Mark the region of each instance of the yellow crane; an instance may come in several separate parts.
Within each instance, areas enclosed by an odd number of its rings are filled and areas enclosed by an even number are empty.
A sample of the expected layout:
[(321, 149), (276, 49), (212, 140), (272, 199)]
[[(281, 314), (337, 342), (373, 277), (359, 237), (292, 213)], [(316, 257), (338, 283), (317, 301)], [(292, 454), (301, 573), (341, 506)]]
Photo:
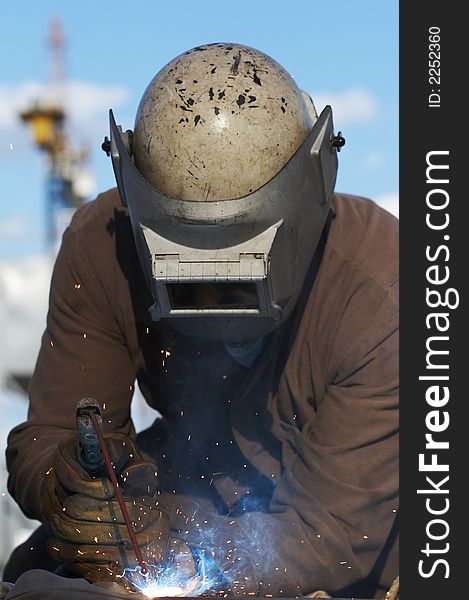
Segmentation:
[(68, 221), (73, 211), (85, 201), (78, 184), (82, 166), (88, 158), (88, 153), (85, 149), (73, 150), (68, 140), (66, 128), (67, 117), (64, 98), (65, 82), (64, 58), (65, 40), (60, 20), (56, 17), (51, 20), (48, 40), (52, 54), (52, 73), (48, 98), (38, 98), (25, 110), (19, 113), (20, 118), (29, 126), (35, 146), (47, 157), (47, 183), (46, 198), (47, 238), (50, 245), (56, 245), (64, 228), (64, 221)]

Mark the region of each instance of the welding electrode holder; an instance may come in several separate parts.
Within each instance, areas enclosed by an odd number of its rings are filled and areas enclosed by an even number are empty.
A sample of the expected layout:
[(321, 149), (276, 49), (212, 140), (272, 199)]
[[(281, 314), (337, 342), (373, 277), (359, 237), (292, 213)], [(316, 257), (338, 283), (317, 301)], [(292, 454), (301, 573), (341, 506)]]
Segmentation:
[(81, 399), (78, 403), (76, 411), (76, 420), (79, 440), (78, 445), (78, 459), (80, 463), (91, 476), (95, 476), (106, 472), (106, 466), (97, 435), (93, 425), (92, 413), (94, 413), (102, 432), (103, 426), (101, 411), (98, 402), (92, 398), (86, 397)]

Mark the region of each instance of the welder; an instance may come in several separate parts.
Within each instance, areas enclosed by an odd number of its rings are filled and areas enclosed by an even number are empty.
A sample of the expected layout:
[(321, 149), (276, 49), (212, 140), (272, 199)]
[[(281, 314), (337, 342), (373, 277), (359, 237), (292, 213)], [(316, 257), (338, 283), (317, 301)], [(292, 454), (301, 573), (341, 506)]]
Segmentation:
[[(371, 200), (335, 192), (338, 156), (345, 139), (334, 128), (331, 106), (318, 114), (311, 99), (278, 62), (258, 50), (239, 44), (217, 43), (194, 48), (174, 58), (155, 75), (141, 98), (133, 130), (124, 131), (110, 112), (110, 134), (102, 146), (111, 160), (118, 185), (77, 210), (64, 234), (52, 278), (47, 326), (30, 386), (29, 419), (10, 432), (8, 446), (9, 490), (25, 514), (44, 523), (11, 557), (3, 578), (13, 582), (24, 571), (35, 567), (97, 581), (118, 581), (124, 572), (138, 569), (111, 481), (104, 475), (92, 477), (77, 457), (76, 407), (81, 398), (94, 397), (100, 405), (104, 434), (145, 561), (158, 561), (174, 548), (198, 577), (209, 561), (220, 587), (234, 594), (297, 596), (323, 590), (340, 597), (382, 598), (397, 574), (398, 490), (398, 324), (397, 219)], [(156, 416), (137, 436), (129, 413), (136, 383)]]

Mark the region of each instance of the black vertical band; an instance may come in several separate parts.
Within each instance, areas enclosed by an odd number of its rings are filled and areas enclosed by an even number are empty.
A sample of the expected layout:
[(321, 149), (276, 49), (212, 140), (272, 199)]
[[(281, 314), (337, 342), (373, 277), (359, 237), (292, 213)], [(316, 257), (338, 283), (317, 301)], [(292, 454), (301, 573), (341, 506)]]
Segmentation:
[(460, 4), (430, 0), (418, 6), (413, 3), (400, 3), (400, 199), (401, 263), (401, 350), (400, 357), (401, 401), (401, 508), (400, 573), (401, 600), (420, 598), (431, 600), (454, 597), (465, 585), (467, 497), (464, 487), (469, 453), (466, 411), (469, 393), (465, 375), (469, 373), (467, 343), (469, 328), (463, 321), (467, 312), (469, 265), (467, 214), (468, 195), (463, 186), (469, 167), (465, 141), (468, 124), (465, 93), (467, 74), (467, 36)]

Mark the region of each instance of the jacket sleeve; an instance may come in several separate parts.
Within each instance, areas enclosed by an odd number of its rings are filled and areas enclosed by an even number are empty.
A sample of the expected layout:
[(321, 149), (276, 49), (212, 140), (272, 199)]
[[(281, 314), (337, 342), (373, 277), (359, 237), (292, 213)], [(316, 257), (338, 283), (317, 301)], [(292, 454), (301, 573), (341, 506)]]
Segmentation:
[(41, 520), (40, 497), (39, 492), (40, 482), (50, 465), (52, 456), (59, 442), (76, 428), (75, 415), (77, 402), (84, 396), (93, 397), (101, 404), (105, 427), (128, 434), (132, 432), (130, 405), (135, 372), (123, 332), (111, 306), (111, 300), (100, 279), (96, 274), (83, 240), (70, 226), (64, 234), (61, 248), (55, 263), (51, 284), (46, 329), (43, 335), (35, 370), (30, 383), (28, 419), (10, 432), (7, 449), (7, 464), (9, 472), (8, 489), (26, 515)]
[(355, 352), (355, 367), (339, 373), (328, 387), (322, 401), (312, 419), (299, 428), (281, 420), (283, 432), (282, 469), (268, 512), (250, 512), (236, 518), (209, 515), (189, 509), (183, 532), (187, 540), (212, 553), (234, 588), (244, 593), (279, 596), (296, 596), (321, 589), (340, 596), (355, 594), (356, 584), (366, 579), (382, 551), (396, 519), (398, 506), (398, 412), (397, 327), (394, 323), (380, 324), (381, 338), (372, 342), (358, 360)]

